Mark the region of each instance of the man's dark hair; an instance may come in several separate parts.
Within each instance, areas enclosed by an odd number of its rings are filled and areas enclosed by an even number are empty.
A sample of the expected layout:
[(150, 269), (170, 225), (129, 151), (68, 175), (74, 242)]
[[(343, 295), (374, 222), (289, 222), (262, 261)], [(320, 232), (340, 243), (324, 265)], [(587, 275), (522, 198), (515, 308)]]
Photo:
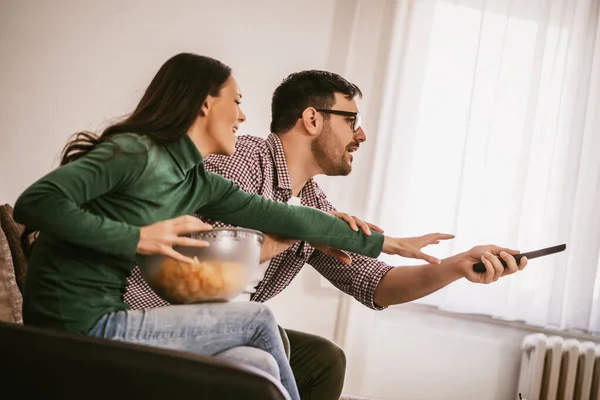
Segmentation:
[[(271, 132), (278, 134), (286, 133), (293, 128), (304, 110), (308, 107), (323, 108), (331, 108), (335, 100), (334, 93), (340, 93), (351, 99), (357, 96), (362, 98), (362, 92), (356, 85), (348, 81), (339, 75), (331, 72), (316, 70), (309, 70), (291, 74), (278, 86), (274, 92), (271, 105), (272, 117), (270, 128)], [(329, 114), (324, 114), (323, 118), (329, 118)]]

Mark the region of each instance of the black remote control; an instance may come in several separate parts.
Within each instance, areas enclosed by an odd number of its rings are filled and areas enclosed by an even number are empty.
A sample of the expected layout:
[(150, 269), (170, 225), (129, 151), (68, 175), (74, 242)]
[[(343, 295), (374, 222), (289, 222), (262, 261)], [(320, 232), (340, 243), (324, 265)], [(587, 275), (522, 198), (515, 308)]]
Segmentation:
[[(551, 247), (530, 252), (518, 254), (513, 256), (518, 264), (522, 257), (527, 257), (528, 260), (531, 259), (545, 256), (561, 252), (566, 250), (566, 244), (563, 244)], [(473, 265), (473, 269), (475, 272), (482, 273), (486, 272), (485, 266), (482, 262), (478, 262)], [(507, 268), (507, 264), (503, 259), (499, 257), (499, 259), (504, 267)]]

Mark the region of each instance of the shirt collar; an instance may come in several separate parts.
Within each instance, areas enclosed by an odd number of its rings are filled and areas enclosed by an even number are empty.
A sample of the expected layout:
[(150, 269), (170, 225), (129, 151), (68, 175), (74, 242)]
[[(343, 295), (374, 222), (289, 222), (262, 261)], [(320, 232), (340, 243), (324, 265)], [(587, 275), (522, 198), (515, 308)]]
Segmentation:
[[(278, 135), (271, 133), (267, 139), (267, 145), (275, 162), (276, 184), (277, 188), (287, 191), (289, 196), (292, 197), (292, 191), (291, 182), (283, 145)], [(316, 206), (320, 197), (321, 191), (313, 177), (307, 181), (300, 194), (303, 204), (307, 204), (312, 206)]]
[(291, 192), (292, 190), (290, 177), (284, 150), (280, 138), (275, 134), (271, 133), (267, 139), (267, 144), (270, 151), (275, 162), (276, 177), (277, 181), (276, 184), (279, 189), (287, 190)]
[(203, 158), (191, 138), (185, 133), (182, 138), (178, 140), (166, 143), (165, 146), (181, 170), (185, 173), (197, 165), (202, 164), (203, 162)]

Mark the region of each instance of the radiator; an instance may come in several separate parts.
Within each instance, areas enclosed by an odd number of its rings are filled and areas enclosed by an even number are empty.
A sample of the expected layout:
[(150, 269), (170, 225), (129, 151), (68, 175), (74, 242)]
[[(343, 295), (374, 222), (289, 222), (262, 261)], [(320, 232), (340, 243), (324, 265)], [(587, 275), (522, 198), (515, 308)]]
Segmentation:
[(517, 399), (530, 400), (600, 400), (600, 344), (555, 336), (549, 336), (539, 333), (529, 335), (524, 338), (522, 345), (522, 354), (518, 386)]

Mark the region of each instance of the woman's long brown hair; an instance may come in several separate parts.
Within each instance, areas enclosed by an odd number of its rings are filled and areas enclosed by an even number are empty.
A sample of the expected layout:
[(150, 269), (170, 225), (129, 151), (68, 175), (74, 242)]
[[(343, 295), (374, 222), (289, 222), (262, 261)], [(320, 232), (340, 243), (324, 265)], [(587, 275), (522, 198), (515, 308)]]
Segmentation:
[[(178, 140), (185, 135), (201, 111), (201, 107), (208, 95), (218, 96), (221, 88), (231, 75), (230, 67), (213, 58), (189, 53), (181, 53), (167, 60), (161, 67), (151, 82), (133, 113), (123, 120), (108, 127), (99, 135), (87, 131), (76, 133), (66, 145), (61, 154), (60, 166), (75, 162), (100, 144), (119, 134), (126, 133), (134, 133), (150, 137), (155, 143), (162, 144)], [(37, 231), (26, 228), (20, 240), (25, 254), (28, 258), (34, 242), (38, 235)]]

